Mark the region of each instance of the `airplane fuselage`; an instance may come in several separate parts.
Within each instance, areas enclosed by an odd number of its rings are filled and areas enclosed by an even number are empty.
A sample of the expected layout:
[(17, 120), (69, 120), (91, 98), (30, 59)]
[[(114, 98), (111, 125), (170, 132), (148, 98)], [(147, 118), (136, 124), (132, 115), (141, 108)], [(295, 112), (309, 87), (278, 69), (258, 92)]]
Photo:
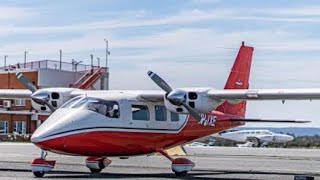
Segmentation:
[[(124, 95), (119, 99), (118, 95), (114, 94), (109, 96), (105, 95), (81, 96), (82, 97), (71, 99), (75, 102), (67, 103), (52, 114), (36, 131), (30, 140), (42, 149), (62, 154), (90, 156), (128, 156), (148, 154), (186, 143), (193, 140), (227, 129), (241, 125), (243, 123), (228, 121), (228, 118), (233, 116), (213, 111), (202, 116), (206, 119), (207, 126), (203, 126), (191, 116), (171, 112), (166, 109), (163, 103), (159, 103), (143, 102), (135, 100), (128, 95)], [(113, 106), (113, 111), (117, 110), (116, 114), (108, 112), (108, 105)]]

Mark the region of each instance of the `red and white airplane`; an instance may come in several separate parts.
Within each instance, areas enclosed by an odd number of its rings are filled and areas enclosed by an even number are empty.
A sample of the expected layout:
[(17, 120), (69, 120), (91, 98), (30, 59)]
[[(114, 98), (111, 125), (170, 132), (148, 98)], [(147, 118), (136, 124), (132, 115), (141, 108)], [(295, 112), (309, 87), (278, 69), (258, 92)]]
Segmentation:
[(241, 46), (224, 89), (220, 90), (209, 88), (181, 88), (173, 89), (155, 73), (149, 71), (147, 75), (164, 91), (88, 91), (70, 88), (49, 88), (37, 90), (21, 73), (17, 74), (18, 79), (31, 91), (17, 90), (6, 90), (0, 91), (0, 97), (26, 97), (31, 96), (33, 107), (37, 110), (49, 110), (54, 111), (50, 117), (35, 131), (31, 138), (32, 143), (42, 149), (41, 157), (34, 159), (31, 165), (34, 176), (41, 177), (47, 172), (53, 170), (56, 161), (46, 159), (46, 151), (68, 155), (87, 156), (86, 165), (92, 173), (99, 173), (112, 162), (107, 158), (116, 156), (123, 157), (151, 154), (156, 152), (160, 153), (170, 160), (172, 164), (172, 171), (178, 175), (183, 175), (192, 170), (195, 165), (192, 161), (186, 158), (172, 158), (164, 150), (186, 143), (205, 136), (242, 125), (246, 122), (287, 122), (298, 123), (304, 121), (289, 121), (254, 119), (245, 119), (246, 100), (287, 100), (320, 99), (320, 89), (249, 89), (249, 76), (253, 51), (253, 47), (248, 47), (243, 44)]

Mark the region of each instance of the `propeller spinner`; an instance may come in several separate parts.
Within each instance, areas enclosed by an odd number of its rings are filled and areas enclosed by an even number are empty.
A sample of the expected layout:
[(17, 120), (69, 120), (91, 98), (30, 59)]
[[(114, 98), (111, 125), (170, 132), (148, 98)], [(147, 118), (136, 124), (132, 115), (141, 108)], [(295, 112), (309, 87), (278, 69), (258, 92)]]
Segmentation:
[(190, 114), (190, 115), (194, 117), (197, 121), (202, 122), (202, 118), (197, 111), (197, 110), (191, 107), (186, 103), (187, 99), (187, 94), (185, 91), (181, 90), (172, 90), (172, 88), (159, 76), (155, 73), (151, 71), (147, 71), (149, 72), (147, 73), (152, 80), (162, 89), (167, 93), (166, 98), (168, 101), (174, 105), (178, 106), (182, 106), (185, 107)]

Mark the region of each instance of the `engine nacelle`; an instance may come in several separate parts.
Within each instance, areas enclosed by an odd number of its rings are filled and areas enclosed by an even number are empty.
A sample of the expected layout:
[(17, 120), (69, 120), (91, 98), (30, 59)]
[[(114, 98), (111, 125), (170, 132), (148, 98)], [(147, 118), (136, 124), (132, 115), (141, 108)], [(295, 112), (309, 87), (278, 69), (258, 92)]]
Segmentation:
[[(209, 97), (207, 93), (210, 89), (191, 89), (193, 90), (187, 89), (181, 89), (181, 90), (186, 92), (187, 99), (186, 100), (186, 104), (195, 109), (199, 112), (202, 113), (206, 113), (210, 112), (215, 109), (220, 105), (224, 102), (223, 101), (215, 100)], [(173, 112), (186, 114), (189, 113), (183, 106), (176, 106), (171, 103), (165, 98), (164, 101), (165, 105), (168, 110)]]
[[(47, 102), (53, 106), (53, 107), (58, 108), (62, 105), (67, 101), (72, 98), (71, 93), (74, 89), (72, 88), (46, 88), (38, 90), (39, 92), (42, 91), (45, 93), (49, 94), (48, 95), (49, 101)], [(32, 100), (31, 101), (32, 106), (35, 110), (40, 111), (51, 112), (51, 111), (46, 105), (42, 105)]]

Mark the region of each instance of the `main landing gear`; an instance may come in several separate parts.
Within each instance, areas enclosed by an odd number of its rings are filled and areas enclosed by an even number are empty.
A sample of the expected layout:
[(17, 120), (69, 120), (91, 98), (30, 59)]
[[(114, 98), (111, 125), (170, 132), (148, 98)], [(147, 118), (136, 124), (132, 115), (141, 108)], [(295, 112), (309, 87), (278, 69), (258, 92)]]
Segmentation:
[(34, 159), (31, 165), (31, 169), (34, 175), (34, 176), (39, 177), (43, 177), (45, 173), (50, 171), (54, 168), (56, 161), (49, 161), (45, 159), (47, 155), (47, 152), (43, 150), (42, 149), (41, 156), (42, 157)]
[(190, 160), (186, 158), (177, 158), (175, 159), (169, 156), (165, 151), (162, 150), (158, 152), (160, 153), (170, 160), (172, 163), (171, 168), (174, 173), (175, 173), (177, 177), (185, 176), (189, 173), (188, 172), (192, 170), (195, 165), (195, 163)]
[(93, 173), (99, 173), (106, 167), (111, 164), (112, 161), (106, 158), (94, 157), (88, 157), (86, 160), (86, 165), (90, 170)]

